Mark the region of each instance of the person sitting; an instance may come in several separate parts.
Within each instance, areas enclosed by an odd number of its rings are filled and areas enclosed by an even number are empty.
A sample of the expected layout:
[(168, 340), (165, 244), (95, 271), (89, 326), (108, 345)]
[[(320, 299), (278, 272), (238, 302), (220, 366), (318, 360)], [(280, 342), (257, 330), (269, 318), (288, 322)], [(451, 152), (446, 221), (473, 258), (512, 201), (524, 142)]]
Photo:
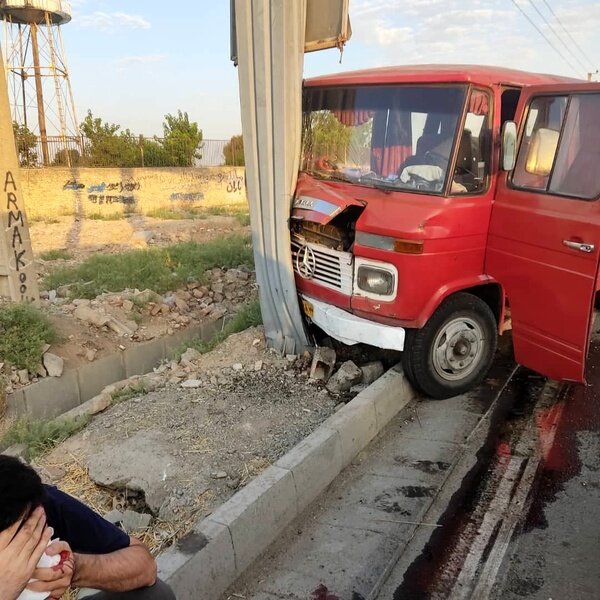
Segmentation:
[[(146, 547), (137, 539), (129, 536), (82, 503), (54, 487), (44, 485), (36, 471), (16, 458), (0, 455), (0, 599), (5, 600), (16, 600), (25, 592), (39, 592), (43, 598), (59, 599), (69, 587), (91, 588), (94, 594), (86, 597), (95, 600), (174, 600), (175, 596), (168, 586), (157, 578), (156, 562)], [(37, 566), (44, 554), (54, 567)]]

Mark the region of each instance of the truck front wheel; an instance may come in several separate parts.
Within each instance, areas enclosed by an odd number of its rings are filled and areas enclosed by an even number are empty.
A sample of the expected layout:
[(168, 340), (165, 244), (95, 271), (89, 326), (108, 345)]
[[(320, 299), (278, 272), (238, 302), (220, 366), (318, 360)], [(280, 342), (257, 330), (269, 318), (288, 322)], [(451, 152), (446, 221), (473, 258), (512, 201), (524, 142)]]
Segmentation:
[(483, 381), (492, 363), (497, 346), (497, 323), (493, 313), (488, 305), (478, 297), (467, 293), (458, 293), (444, 301), (422, 329), (408, 330), (402, 360), (406, 375), (413, 385), (422, 393), (433, 398), (440, 399), (447, 398), (464, 393)]

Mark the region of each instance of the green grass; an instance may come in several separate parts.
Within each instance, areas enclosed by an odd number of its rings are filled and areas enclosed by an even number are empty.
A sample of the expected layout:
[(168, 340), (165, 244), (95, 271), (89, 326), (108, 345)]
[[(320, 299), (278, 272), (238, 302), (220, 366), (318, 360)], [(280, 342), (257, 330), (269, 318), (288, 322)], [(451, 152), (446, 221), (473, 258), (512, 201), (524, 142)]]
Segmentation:
[(49, 250), (41, 253), (40, 258), (45, 261), (66, 260), (70, 260), (73, 256), (65, 249), (55, 249)]
[(70, 295), (75, 298), (93, 298), (106, 291), (117, 292), (128, 288), (151, 289), (160, 294), (176, 289), (190, 281), (202, 281), (206, 270), (215, 267), (234, 267), (253, 264), (253, 257), (249, 239), (244, 236), (232, 235), (201, 244), (193, 242), (187, 242), (167, 247), (131, 251), (115, 255), (94, 255), (78, 266), (66, 267), (59, 267), (51, 271), (43, 282), (45, 289), (55, 289), (62, 285), (70, 285)]
[(56, 224), (60, 223), (60, 220), (54, 217), (33, 216), (28, 219), (30, 224), (37, 223), (52, 224)]
[(126, 401), (130, 399), (148, 394), (149, 392), (144, 382), (140, 381), (139, 383), (133, 386), (122, 389), (117, 391), (112, 394), (113, 404), (115, 404)]
[(42, 420), (30, 420), (26, 416), (15, 422), (5, 435), (0, 440), (0, 448), (6, 448), (14, 444), (21, 443), (25, 444), (27, 448), (27, 459), (33, 459), (47, 452), (57, 445), (83, 429), (90, 420), (89, 416), (70, 420), (64, 419), (50, 421)]
[(165, 207), (152, 210), (147, 212), (146, 216), (153, 218), (165, 220), (175, 220), (198, 219), (205, 219), (206, 215), (199, 209), (183, 209), (167, 208)]
[(247, 206), (243, 205), (227, 205), (225, 206), (215, 206), (207, 207), (205, 210), (207, 214), (218, 216), (234, 216), (242, 226), (246, 226), (250, 225), (250, 215)]
[(57, 335), (48, 319), (35, 307), (23, 304), (10, 304), (0, 306), (0, 362), (6, 362), (20, 369), (27, 369), (34, 373), (42, 358), (42, 351), (44, 344), (50, 344), (57, 340)]
[(208, 342), (200, 341), (194, 342), (191, 346), (200, 352), (205, 353), (212, 350), (231, 335), (245, 330), (251, 327), (261, 325), (262, 319), (259, 301), (254, 300), (243, 305), (231, 320), (227, 322), (222, 331), (215, 336)]
[(97, 213), (90, 213), (84, 216), (85, 218), (91, 220), (112, 221), (116, 221), (125, 219), (128, 215), (123, 212), (103, 213), (95, 212)]

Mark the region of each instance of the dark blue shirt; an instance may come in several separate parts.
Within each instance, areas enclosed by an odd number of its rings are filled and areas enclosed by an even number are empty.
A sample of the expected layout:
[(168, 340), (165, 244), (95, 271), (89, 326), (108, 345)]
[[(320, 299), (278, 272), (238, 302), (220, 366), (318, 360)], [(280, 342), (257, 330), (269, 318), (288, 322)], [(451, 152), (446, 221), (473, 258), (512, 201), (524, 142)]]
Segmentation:
[(73, 552), (84, 554), (107, 554), (128, 547), (130, 543), (129, 536), (120, 529), (107, 521), (84, 504), (72, 497), (51, 486), (45, 486), (45, 496), (42, 504), (46, 512), (48, 525), (54, 529), (54, 537), (59, 538), (69, 544)]

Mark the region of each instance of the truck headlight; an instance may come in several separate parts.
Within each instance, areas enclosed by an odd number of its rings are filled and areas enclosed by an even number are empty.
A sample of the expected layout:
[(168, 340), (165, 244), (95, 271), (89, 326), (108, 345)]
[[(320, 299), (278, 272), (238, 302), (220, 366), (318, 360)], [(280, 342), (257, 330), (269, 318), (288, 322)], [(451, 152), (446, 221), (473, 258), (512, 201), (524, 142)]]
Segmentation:
[(386, 270), (370, 266), (363, 265), (359, 266), (356, 279), (358, 288), (367, 292), (384, 296), (389, 296), (394, 293), (395, 283), (395, 279), (394, 274)]

